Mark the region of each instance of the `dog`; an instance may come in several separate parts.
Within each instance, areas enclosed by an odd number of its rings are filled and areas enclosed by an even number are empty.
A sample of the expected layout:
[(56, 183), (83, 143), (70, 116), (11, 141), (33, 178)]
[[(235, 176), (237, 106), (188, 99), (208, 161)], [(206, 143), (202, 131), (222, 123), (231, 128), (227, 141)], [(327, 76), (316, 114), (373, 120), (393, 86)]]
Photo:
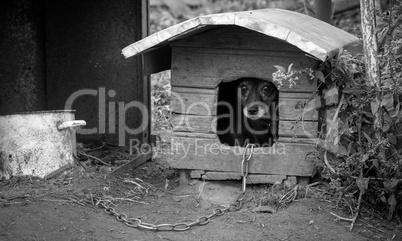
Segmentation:
[[(219, 122), (220, 117), (218, 117), (218, 131), (221, 131), (220, 141), (231, 146), (244, 146), (249, 143), (254, 144), (258, 147), (267, 146), (272, 146), (279, 137), (279, 111), (278, 107), (279, 97), (279, 92), (275, 85), (271, 82), (256, 78), (241, 78), (231, 83), (225, 83), (221, 88), (220, 95), (227, 95), (220, 101), (225, 101), (229, 103), (218, 109), (218, 114), (223, 114), (223, 120)], [(233, 111), (227, 111), (229, 105), (233, 106)]]

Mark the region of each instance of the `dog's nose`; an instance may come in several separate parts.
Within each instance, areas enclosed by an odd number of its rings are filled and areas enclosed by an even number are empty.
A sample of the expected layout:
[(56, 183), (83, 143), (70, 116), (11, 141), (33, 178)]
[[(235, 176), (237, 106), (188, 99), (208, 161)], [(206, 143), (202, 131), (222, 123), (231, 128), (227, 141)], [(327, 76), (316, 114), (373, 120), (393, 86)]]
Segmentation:
[(248, 108), (248, 114), (251, 115), (256, 115), (258, 112), (258, 106), (252, 106)]

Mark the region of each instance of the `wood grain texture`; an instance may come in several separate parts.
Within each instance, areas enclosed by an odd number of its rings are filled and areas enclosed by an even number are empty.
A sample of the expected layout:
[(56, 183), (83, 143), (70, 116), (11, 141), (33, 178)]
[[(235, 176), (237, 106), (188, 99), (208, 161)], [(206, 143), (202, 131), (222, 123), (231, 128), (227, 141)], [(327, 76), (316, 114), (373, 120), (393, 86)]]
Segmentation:
[[(171, 144), (171, 153), (172, 157), (169, 163), (173, 168), (182, 169), (194, 169), (214, 171), (237, 172), (241, 164), (243, 148), (239, 147), (230, 147), (225, 145), (221, 145), (218, 139), (198, 138), (193, 138), (173, 136)], [(310, 176), (314, 173), (316, 165), (314, 157), (310, 155), (314, 148), (314, 144), (284, 143), (276, 143), (273, 147), (265, 148), (256, 148), (249, 164), (249, 173), (260, 174), (284, 175), (305, 176)]]
[(245, 49), (261, 51), (261, 50), (291, 52), (302, 52), (300, 49), (282, 40), (276, 39), (254, 31), (238, 26), (224, 26), (226, 27), (216, 28), (197, 35), (191, 36), (187, 38), (176, 41), (171, 44), (172, 47), (197, 47), (217, 49), (219, 48), (234, 49)]
[[(212, 139), (216, 139), (218, 138), (217, 134), (213, 133), (207, 133), (185, 132), (173, 131), (170, 136), (170, 138), (174, 136), (175, 137), (179, 137), (198, 138)], [(303, 138), (285, 137), (281, 137), (280, 136), (279, 141), (285, 143), (290, 143), (309, 144), (313, 144), (315, 145), (317, 141), (317, 138)]]
[[(313, 65), (303, 53), (294, 52), (256, 51), (258, 50), (225, 49), (192, 48), (186, 47), (174, 47), (172, 50), (172, 61), (171, 82), (173, 86), (193, 87), (216, 88), (221, 81), (231, 81), (243, 77), (254, 77), (268, 80), (272, 80), (272, 75), (276, 70), (275, 65), (280, 65), (286, 68), (293, 63), (293, 69), (298, 70), (311, 67)], [(281, 87), (281, 91), (292, 92), (311, 92), (315, 90), (317, 85), (315, 80), (311, 80), (306, 75), (302, 75), (295, 86), (290, 89), (287, 83)]]
[[(280, 120), (295, 120), (300, 118), (303, 116), (304, 120), (310, 121), (311, 120), (318, 120), (318, 109), (316, 108), (309, 110), (304, 110), (304, 106), (305, 106), (309, 103), (309, 99), (312, 95), (312, 93), (294, 93), (280, 92), (279, 97), (279, 114)], [(312, 104), (318, 107), (320, 106), (319, 102)], [(314, 100), (310, 100), (313, 102)]]
[[(281, 183), (286, 179), (286, 175), (254, 175), (252, 174), (247, 176), (246, 183), (249, 184), (265, 184), (269, 183), (273, 184), (277, 183)], [(200, 177), (204, 180), (241, 180), (242, 177), (239, 170), (239, 172), (206, 172)]]
[[(172, 95), (171, 108), (174, 113), (184, 113), (198, 115), (220, 115), (216, 113), (218, 102), (217, 103), (219, 92), (217, 89), (189, 88), (177, 87), (172, 87)], [(311, 120), (318, 120), (318, 107), (320, 107), (320, 103), (313, 104), (317, 106), (317, 108), (308, 111), (303, 108), (308, 102), (311, 95), (311, 93), (294, 93), (280, 92), (279, 101), (279, 112), (280, 120), (295, 120), (300, 118), (303, 116), (304, 120), (310, 121)]]
[(191, 88), (185, 88), (173, 86), (172, 87), (171, 108), (174, 113), (192, 114), (197, 115), (212, 116), (216, 116), (217, 108), (217, 97), (218, 89)]
[[(186, 115), (174, 114), (172, 119), (173, 131), (178, 132), (213, 133), (217, 132), (216, 128), (217, 118), (216, 116)], [(295, 121), (280, 120), (279, 125), (279, 137), (311, 137), (316, 138), (318, 131), (318, 122), (311, 121), (307, 121), (299, 122), (297, 125)]]
[(340, 29), (305, 14), (295, 12), (282, 9), (267, 8), (259, 10), (213, 14), (201, 16), (185, 21), (155, 33), (141, 40), (126, 47), (122, 51), (123, 55), (127, 58), (131, 56), (149, 51), (153, 51), (159, 47), (169, 44), (180, 39), (184, 39), (196, 35), (214, 28), (232, 27), (234, 25), (264, 34), (269, 38), (281, 39), (322, 61), (331, 58), (337, 54), (340, 49), (350, 44), (358, 42), (358, 38)]
[(216, 130), (217, 124), (217, 116), (208, 116), (192, 115), (188, 115), (174, 114), (172, 119), (173, 131), (184, 132), (192, 132), (211, 133), (215, 133), (218, 131)]
[(190, 177), (195, 179), (196, 178), (201, 178), (203, 174), (204, 176), (205, 172), (204, 170), (192, 170), (190, 173)]

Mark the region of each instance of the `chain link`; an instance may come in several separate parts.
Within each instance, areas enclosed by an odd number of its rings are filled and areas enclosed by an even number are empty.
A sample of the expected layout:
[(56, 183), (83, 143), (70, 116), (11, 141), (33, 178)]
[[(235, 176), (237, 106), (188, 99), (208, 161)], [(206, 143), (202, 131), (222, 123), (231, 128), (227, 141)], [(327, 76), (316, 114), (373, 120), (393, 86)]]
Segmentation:
[(208, 224), (213, 217), (223, 215), (227, 212), (239, 210), (242, 208), (243, 202), (246, 192), (246, 185), (248, 173), (249, 165), (249, 161), (252, 157), (254, 148), (254, 144), (247, 144), (243, 152), (243, 156), (241, 164), (242, 188), (241, 192), (235, 201), (225, 208), (215, 208), (212, 213), (208, 216), (201, 216), (195, 221), (188, 223), (162, 224), (157, 224), (146, 223), (137, 218), (128, 218), (127, 214), (121, 213), (117, 213), (113, 207), (110, 207), (114, 204), (108, 200), (102, 200), (101, 198), (95, 197), (92, 200), (95, 205), (103, 209), (106, 213), (115, 217), (118, 221), (123, 222), (129, 227), (146, 229), (156, 231), (184, 231), (188, 230), (192, 227), (198, 225), (200, 226)]

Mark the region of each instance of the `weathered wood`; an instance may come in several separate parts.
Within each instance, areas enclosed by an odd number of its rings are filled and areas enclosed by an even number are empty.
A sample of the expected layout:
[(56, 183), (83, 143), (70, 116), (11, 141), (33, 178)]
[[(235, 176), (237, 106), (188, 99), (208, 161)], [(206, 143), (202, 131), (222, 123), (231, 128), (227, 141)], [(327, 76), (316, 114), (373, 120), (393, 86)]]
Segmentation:
[(138, 155), (138, 156), (129, 162), (119, 167), (109, 174), (110, 175), (114, 174), (119, 173), (129, 172), (146, 162), (152, 158), (152, 152), (148, 152), (150, 153), (146, 153)]
[(171, 108), (174, 113), (182, 113), (199, 115), (210, 116), (216, 116), (217, 106), (217, 95), (218, 89), (189, 88), (178, 87), (172, 86)]
[(240, 173), (240, 169), (239, 167), (239, 172), (214, 172), (208, 171), (203, 174), (202, 177), (203, 180), (241, 180), (242, 177)]
[(269, 38), (274, 38), (283, 40), (322, 61), (331, 58), (337, 54), (341, 48), (349, 44), (357, 42), (358, 38), (340, 29), (322, 22), (319, 20), (300, 13), (289, 11), (282, 9), (262, 9), (252, 11), (234, 12), (206, 15), (197, 17), (180, 23), (153, 34), (142, 40), (125, 47), (122, 51), (123, 55), (127, 58), (134, 55), (155, 50), (180, 39), (183, 39), (208, 30), (212, 28), (221, 28), (230, 25), (235, 25), (265, 34)]
[(192, 170), (190, 173), (190, 177), (193, 178), (201, 178), (204, 173), (205, 175), (205, 171), (203, 170)]
[[(277, 183), (281, 183), (286, 179), (286, 175), (254, 175), (252, 174), (247, 176), (246, 184), (265, 184), (270, 183), (274, 184)], [(204, 180), (241, 180), (242, 176), (241, 176), (240, 172), (205, 172), (202, 176), (203, 181)]]
[(218, 131), (216, 130), (217, 124), (217, 116), (208, 116), (192, 115), (188, 115), (174, 114), (172, 120), (173, 131), (186, 132), (192, 132), (211, 133), (215, 133)]
[[(171, 151), (172, 157), (169, 164), (174, 168), (181, 169), (198, 169), (202, 170), (234, 172), (238, 171), (241, 164), (242, 155), (244, 148), (238, 147), (231, 147), (221, 144), (218, 138), (211, 139), (203, 138), (192, 138), (173, 136), (171, 144)], [(276, 143), (274, 146), (265, 148), (255, 148), (253, 156), (249, 164), (249, 173), (260, 174), (286, 175), (303, 176), (310, 176), (314, 173), (315, 167), (315, 158), (309, 154), (314, 150), (314, 144), (284, 143)]]
[(308, 121), (301, 121), (296, 124), (296, 121), (280, 121), (279, 124), (279, 136), (286, 137), (301, 137), (316, 138), (318, 133), (318, 122)]
[(278, 141), (281, 142), (286, 143), (290, 143), (307, 144), (314, 144), (314, 146), (317, 142), (317, 138), (312, 138), (292, 137), (286, 137), (280, 136)]
[[(311, 120), (318, 120), (318, 109), (320, 106), (319, 102), (312, 104), (317, 107), (308, 111), (303, 108), (308, 102), (309, 104), (309, 99), (312, 95), (312, 93), (289, 93), (280, 91), (279, 98), (279, 116), (280, 120), (294, 120), (298, 119), (303, 116), (303, 119), (308, 121)], [(305, 113), (302, 112), (305, 111)], [(316, 100), (311, 100), (314, 101)]]
[[(188, 88), (172, 87), (172, 94), (171, 109), (176, 113), (184, 113), (198, 115), (215, 115), (212, 113), (216, 113), (218, 103), (217, 100), (218, 90), (214, 89), (192, 88)], [(303, 108), (313, 93), (294, 93), (280, 92), (279, 103), (279, 112), (280, 120), (295, 120), (301, 118), (303, 114), (304, 120), (318, 120), (318, 107), (321, 107), (320, 103), (315, 104), (316, 108), (308, 111)]]
[[(174, 136), (175, 137), (179, 137), (198, 138), (212, 139), (216, 139), (218, 138), (217, 134), (207, 133), (200, 133), (184, 132), (180, 132), (176, 131), (178, 132), (172, 132), (170, 138)], [(289, 143), (308, 144), (314, 144), (314, 146), (317, 142), (317, 138), (303, 138), (285, 137), (281, 137), (283, 136), (279, 137), (279, 142), (285, 143)]]
[[(212, 88), (216, 88), (221, 81), (231, 81), (243, 77), (254, 77), (268, 80), (272, 80), (272, 73), (277, 71), (274, 65), (280, 65), (286, 68), (293, 63), (293, 69), (298, 70), (308, 68), (312, 66), (305, 54), (296, 52), (283, 52), (222, 49), (194, 48), (182, 47), (174, 47), (172, 50), (172, 63), (171, 82), (173, 86), (193, 87)], [(295, 87), (289, 88), (288, 83), (284, 83), (280, 90), (292, 92), (305, 92), (310, 93), (316, 89), (316, 81), (311, 79), (305, 74), (300, 77)]]
[[(217, 133), (216, 127), (217, 117), (215, 116), (184, 115), (174, 114), (172, 120), (173, 130), (176, 132), (188, 132), (211, 133)], [(279, 122), (279, 135), (285, 137), (311, 137), (316, 138), (318, 131), (318, 122), (308, 121), (300, 121), (297, 125), (295, 121), (281, 120)]]
[(202, 133), (184, 132), (172, 132), (172, 137), (179, 137), (196, 138), (213, 139), (214, 139), (218, 138), (217, 134), (206, 133)]
[(191, 87), (184, 87), (176, 86), (172, 85), (171, 90), (172, 92), (179, 93), (199, 94), (212, 95), (216, 95), (218, 90), (210, 89), (199, 88)]
[(300, 49), (284, 41), (278, 39), (267, 37), (266, 35), (238, 26), (225, 26), (225, 28), (219, 28), (210, 30), (200, 34), (176, 41), (171, 44), (172, 47), (178, 47), (176, 46), (185, 47), (209, 48), (216, 49), (220, 48), (229, 49), (244, 49), (261, 51), (264, 50), (271, 51), (294, 52), (302, 52)]

